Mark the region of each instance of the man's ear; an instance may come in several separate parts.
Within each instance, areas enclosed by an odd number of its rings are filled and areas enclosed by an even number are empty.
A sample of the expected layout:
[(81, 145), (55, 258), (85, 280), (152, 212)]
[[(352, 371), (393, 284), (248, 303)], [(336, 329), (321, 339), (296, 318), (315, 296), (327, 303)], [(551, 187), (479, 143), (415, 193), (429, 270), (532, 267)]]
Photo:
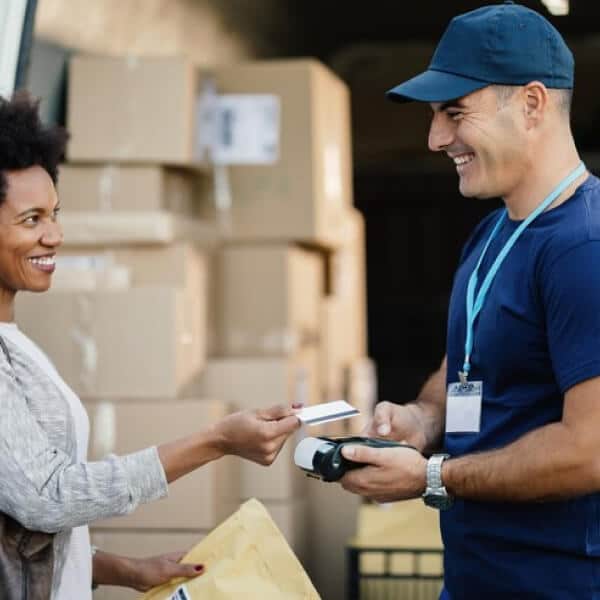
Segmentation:
[(534, 80), (523, 87), (524, 104), (523, 102), (525, 121), (528, 129), (535, 127), (540, 123), (544, 116), (548, 107), (549, 95), (548, 90), (544, 84)]

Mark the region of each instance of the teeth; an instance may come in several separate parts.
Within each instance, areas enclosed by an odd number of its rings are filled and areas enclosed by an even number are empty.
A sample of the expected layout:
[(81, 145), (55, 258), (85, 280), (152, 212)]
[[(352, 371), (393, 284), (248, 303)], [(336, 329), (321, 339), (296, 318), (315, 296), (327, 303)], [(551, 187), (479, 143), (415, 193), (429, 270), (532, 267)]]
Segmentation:
[(462, 165), (472, 161), (474, 157), (474, 155), (470, 154), (468, 155), (463, 155), (455, 157), (453, 159), (456, 165)]
[(30, 258), (29, 260), (34, 264), (36, 264), (46, 266), (54, 265), (55, 263), (55, 257), (37, 257), (35, 258)]

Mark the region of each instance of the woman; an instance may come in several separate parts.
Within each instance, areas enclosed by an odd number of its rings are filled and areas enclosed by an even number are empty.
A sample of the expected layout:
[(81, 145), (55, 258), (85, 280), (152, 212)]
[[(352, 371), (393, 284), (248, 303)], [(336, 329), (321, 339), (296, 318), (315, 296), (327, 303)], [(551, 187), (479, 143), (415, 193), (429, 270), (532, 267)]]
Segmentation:
[[(3, 351), (0, 356), (0, 512), (31, 531), (53, 533), (52, 600), (91, 599), (91, 583), (129, 586), (142, 591), (177, 576), (190, 577), (202, 573), (202, 565), (178, 565), (179, 555), (167, 555), (144, 560), (133, 560), (97, 551), (92, 558), (87, 525), (96, 520), (131, 512), (140, 504), (166, 496), (168, 483), (229, 453), (266, 465), (274, 460), (285, 441), (300, 424), (292, 408), (275, 407), (261, 411), (246, 411), (233, 414), (214, 425), (188, 437), (121, 457), (112, 455), (98, 462), (85, 462), (89, 424), (81, 402), (67, 386), (42, 351), (18, 329), (13, 320), (14, 301), (17, 291), (43, 292), (49, 288), (62, 233), (58, 220), (59, 204), (55, 188), (58, 162), (64, 153), (67, 135), (62, 128), (44, 128), (38, 117), (38, 104), (22, 93), (8, 101), (0, 99), (0, 336)], [(0, 568), (0, 588), (20, 583), (3, 581)]]

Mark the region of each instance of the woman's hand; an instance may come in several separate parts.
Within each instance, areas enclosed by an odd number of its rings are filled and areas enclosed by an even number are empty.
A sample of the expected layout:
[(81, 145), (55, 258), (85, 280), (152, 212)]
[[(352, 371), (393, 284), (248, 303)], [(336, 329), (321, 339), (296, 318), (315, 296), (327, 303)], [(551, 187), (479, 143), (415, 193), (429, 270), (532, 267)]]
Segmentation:
[(295, 407), (274, 406), (270, 408), (258, 410), (247, 410), (235, 413), (228, 416), (215, 425), (215, 431), (221, 450), (226, 454), (233, 454), (263, 465), (269, 465), (274, 461), (286, 440), (301, 424), (295, 413)]
[(132, 575), (133, 577), (131, 587), (139, 591), (144, 592), (152, 588), (165, 583), (175, 578), (181, 577), (188, 578), (195, 577), (203, 574), (204, 570), (204, 565), (183, 564), (179, 562), (187, 552), (175, 552), (171, 553), (142, 559), (129, 559), (132, 563)]
[(98, 585), (113, 585), (132, 588), (139, 591), (144, 592), (156, 586), (161, 585), (179, 577), (188, 578), (196, 577), (204, 573), (204, 565), (184, 564), (179, 562), (186, 553), (185, 551), (175, 552), (148, 558), (134, 558), (124, 557), (108, 553), (97, 551), (93, 558), (93, 582)]

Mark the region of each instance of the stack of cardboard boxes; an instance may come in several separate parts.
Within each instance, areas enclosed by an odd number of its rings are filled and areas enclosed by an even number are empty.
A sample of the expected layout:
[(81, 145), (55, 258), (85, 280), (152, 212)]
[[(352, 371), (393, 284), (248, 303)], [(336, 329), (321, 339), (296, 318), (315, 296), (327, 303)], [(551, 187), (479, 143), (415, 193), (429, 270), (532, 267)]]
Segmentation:
[[(221, 68), (211, 75), (220, 97), (273, 98), (277, 106), (272, 162), (265, 164), (234, 164), (221, 169), (231, 201), (223, 206), (206, 182), (206, 128), (198, 104), (204, 75), (182, 59), (122, 59), (80, 56), (73, 59), (70, 70), (68, 126), (72, 135), (68, 163), (61, 171), (59, 187), (66, 244), (51, 293), (18, 299), (17, 318), (23, 328), (46, 350), (65, 379), (83, 399), (91, 418), (90, 455), (93, 460), (109, 452), (122, 453), (185, 435), (213, 423), (231, 410), (294, 403), (310, 404), (344, 398), (356, 404), (367, 417), (374, 401), (373, 367), (366, 357), (366, 294), (363, 219), (353, 207), (349, 95), (346, 86), (320, 63), (310, 60), (256, 62)], [(130, 516), (96, 524), (92, 532), (98, 545), (122, 553), (147, 554), (193, 543), (247, 497), (256, 497), (265, 504), (301, 559), (307, 559), (318, 533), (311, 530), (311, 508), (307, 480), (293, 464), (294, 439), (289, 441), (271, 468), (234, 460), (213, 462), (174, 485), (170, 499), (143, 507)], [(354, 420), (337, 429), (337, 433), (356, 432), (363, 423)]]
[[(205, 365), (210, 333), (208, 294), (214, 227), (198, 219), (196, 186), (205, 173), (195, 154), (195, 94), (196, 68), (182, 59), (162, 59), (134, 61), (105, 58), (77, 57), (71, 62), (68, 127), (72, 136), (67, 163), (61, 170), (58, 186), (65, 243), (60, 251), (52, 291), (41, 295), (25, 295), (17, 300), (16, 314), (21, 327), (43, 347), (67, 382), (82, 399), (90, 418), (89, 458), (96, 461), (109, 453), (122, 454), (182, 437), (220, 420), (232, 410), (222, 399), (196, 396), (189, 389)], [(230, 458), (209, 465), (172, 484), (168, 499), (143, 506), (127, 517), (94, 523), (91, 537), (98, 546), (122, 554), (145, 555), (190, 547), (239, 506), (239, 464)], [(135, 593), (99, 589), (98, 598), (135, 597)]]

